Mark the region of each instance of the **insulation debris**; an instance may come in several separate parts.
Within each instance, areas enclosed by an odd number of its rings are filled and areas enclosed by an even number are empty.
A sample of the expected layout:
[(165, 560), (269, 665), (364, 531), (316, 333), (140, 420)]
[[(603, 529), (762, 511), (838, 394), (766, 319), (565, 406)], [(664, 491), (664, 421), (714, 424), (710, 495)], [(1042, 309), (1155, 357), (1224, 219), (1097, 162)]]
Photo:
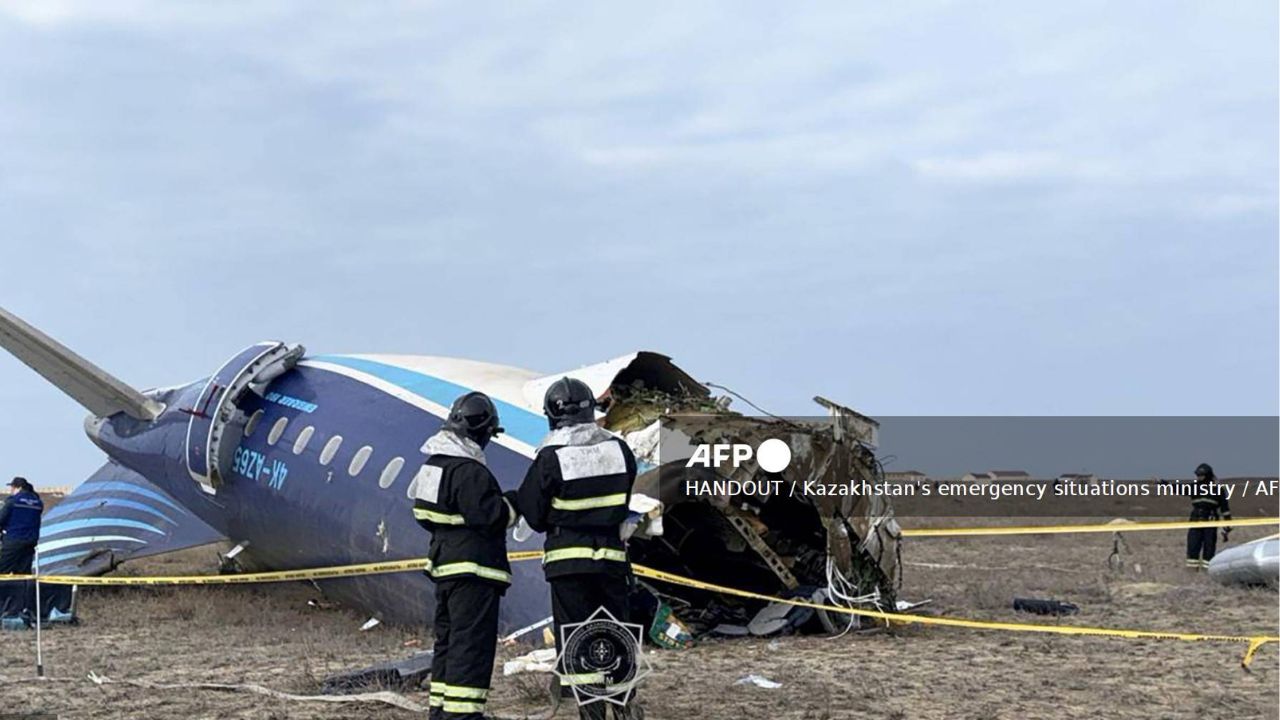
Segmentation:
[(553, 673), (557, 649), (553, 647), (535, 650), (503, 663), (503, 676), (509, 676), (524, 673)]
[(744, 685), (748, 684), (765, 689), (775, 689), (780, 688), (782, 684), (757, 674), (749, 674), (736, 681), (734, 685)]

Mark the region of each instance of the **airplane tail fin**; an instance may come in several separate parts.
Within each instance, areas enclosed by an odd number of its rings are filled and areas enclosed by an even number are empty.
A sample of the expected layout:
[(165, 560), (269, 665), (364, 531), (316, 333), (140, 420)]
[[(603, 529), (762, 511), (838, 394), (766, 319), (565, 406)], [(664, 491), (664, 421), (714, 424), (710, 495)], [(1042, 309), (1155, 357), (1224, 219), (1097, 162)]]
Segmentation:
[(0, 345), (96, 416), (105, 417), (121, 412), (143, 421), (153, 420), (160, 414), (161, 406), (127, 384), (98, 367), (4, 309), (0, 307)]

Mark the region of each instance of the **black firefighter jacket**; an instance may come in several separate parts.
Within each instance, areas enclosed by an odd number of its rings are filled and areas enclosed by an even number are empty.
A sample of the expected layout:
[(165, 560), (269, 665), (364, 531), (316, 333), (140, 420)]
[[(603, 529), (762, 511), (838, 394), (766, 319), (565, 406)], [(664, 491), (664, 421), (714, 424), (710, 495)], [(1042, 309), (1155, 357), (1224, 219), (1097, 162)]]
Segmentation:
[(576, 574), (629, 575), (630, 567), (620, 533), (621, 526), (628, 517), (631, 491), (636, 475), (636, 460), (627, 444), (590, 422), (554, 430), (544, 441), (512, 501), (533, 530), (546, 533), (543, 563), (547, 579)]
[(505, 532), (514, 519), (514, 512), (503, 496), (496, 478), (482, 462), (483, 456), (478, 446), (469, 441), (461, 441), (449, 431), (443, 431), (428, 441), (429, 456), (413, 482), (414, 516), (420, 525), (431, 532), (427, 574), (437, 581), (459, 578), (476, 578), (505, 587), (510, 584), (511, 574), (506, 549)]

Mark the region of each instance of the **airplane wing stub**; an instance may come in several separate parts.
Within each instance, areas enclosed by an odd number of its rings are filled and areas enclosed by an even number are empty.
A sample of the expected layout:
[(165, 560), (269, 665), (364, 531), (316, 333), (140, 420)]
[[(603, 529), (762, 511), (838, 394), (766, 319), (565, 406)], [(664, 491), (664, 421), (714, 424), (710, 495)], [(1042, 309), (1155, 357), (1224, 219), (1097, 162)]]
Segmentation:
[(93, 364), (50, 337), (6, 310), (0, 307), (0, 345), (97, 417), (106, 417), (122, 412), (141, 421), (153, 421), (163, 409), (162, 405), (148, 398), (137, 390)]

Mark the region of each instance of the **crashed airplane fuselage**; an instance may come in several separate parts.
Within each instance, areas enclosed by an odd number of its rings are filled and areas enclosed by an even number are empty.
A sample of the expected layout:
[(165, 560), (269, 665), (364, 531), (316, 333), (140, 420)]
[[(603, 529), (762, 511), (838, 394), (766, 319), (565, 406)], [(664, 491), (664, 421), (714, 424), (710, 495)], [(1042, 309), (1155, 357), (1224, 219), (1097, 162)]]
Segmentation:
[[(251, 569), (294, 569), (422, 557), (429, 541), (410, 513), (413, 481), (424, 458), (423, 441), (438, 430), (453, 398), (474, 389), (492, 396), (507, 430), (487, 448), (488, 463), (504, 488), (516, 487), (548, 428), (540, 404), (547, 385), (569, 374), (588, 382), (607, 410), (600, 423), (631, 441), (643, 439), (642, 429), (661, 419), (695, 438), (715, 427), (750, 443), (783, 432), (798, 452), (784, 479), (835, 483), (877, 475), (876, 460), (850, 423), (864, 428), (869, 421), (834, 405), (832, 423), (817, 427), (737, 415), (711, 399), (707, 389), (660, 354), (641, 352), (578, 370), (550, 375), (476, 361), (405, 355), (306, 355), (300, 346), (261, 342), (237, 354), (208, 379), (172, 388), (137, 392), (1, 309), (0, 344), (90, 410), (85, 430), (110, 460), (46, 517), (41, 553), (44, 574), (99, 574), (126, 560), (226, 538), (245, 547), (237, 559)], [(830, 599), (891, 599), (898, 579), (897, 526), (885, 501), (834, 497), (815, 501), (774, 496), (682, 497), (670, 490), (680, 473), (654, 458), (635, 489), (665, 503), (661, 537), (643, 533), (630, 544), (634, 560), (706, 580), (771, 593), (812, 586), (831, 588)], [(429, 581), (418, 572), (318, 581), (325, 593), (393, 623), (425, 623), (433, 610)], [(504, 629), (523, 626), (549, 615), (549, 596), (538, 562), (518, 562), (501, 612)], [(541, 549), (541, 536), (511, 546), (512, 550)], [(737, 471), (754, 477), (761, 471), (749, 463)]]

